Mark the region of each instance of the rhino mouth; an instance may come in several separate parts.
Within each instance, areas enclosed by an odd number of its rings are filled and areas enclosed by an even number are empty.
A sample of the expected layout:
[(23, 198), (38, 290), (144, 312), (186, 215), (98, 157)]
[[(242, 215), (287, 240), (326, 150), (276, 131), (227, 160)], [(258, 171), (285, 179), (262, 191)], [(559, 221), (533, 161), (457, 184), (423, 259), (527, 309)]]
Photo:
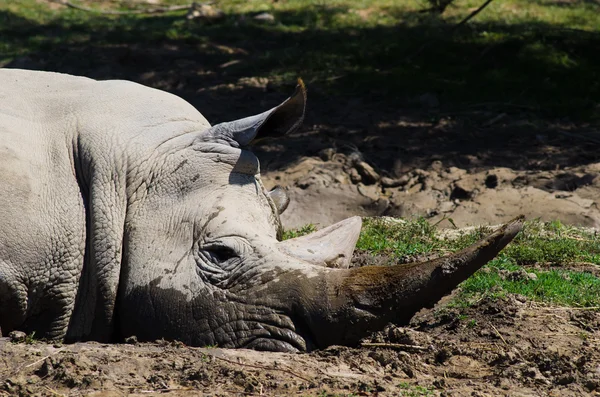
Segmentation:
[(262, 351), (293, 352), (293, 353), (300, 352), (309, 351), (306, 347), (304, 339), (296, 335), (292, 337), (286, 337), (280, 334), (280, 338), (266, 337), (262, 337), (256, 338), (240, 347)]
[(256, 324), (257, 328), (253, 333), (255, 334), (250, 340), (242, 342), (240, 347), (245, 348), (264, 351), (299, 352), (310, 351), (315, 345), (307, 338), (304, 333), (298, 330), (295, 326), (283, 326), (280, 324), (270, 324), (260, 323)]

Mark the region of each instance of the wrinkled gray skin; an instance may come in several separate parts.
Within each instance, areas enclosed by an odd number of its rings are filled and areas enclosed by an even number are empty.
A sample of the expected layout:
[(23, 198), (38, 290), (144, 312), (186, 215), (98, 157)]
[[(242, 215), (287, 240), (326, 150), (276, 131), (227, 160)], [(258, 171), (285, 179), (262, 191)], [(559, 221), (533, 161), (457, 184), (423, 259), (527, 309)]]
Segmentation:
[(110, 341), (136, 334), (140, 340), (176, 339), (192, 345), (212, 345), (279, 351), (305, 351), (333, 344), (356, 344), (360, 338), (390, 321), (405, 322), (419, 309), (432, 304), (496, 254), (521, 229), (519, 219), (460, 256), (414, 265), (347, 269), (360, 229), (360, 218), (353, 218), (303, 238), (280, 242), (279, 214), (288, 204), (282, 189), (267, 193), (260, 181), (258, 159), (244, 148), (254, 139), (282, 135), (296, 128), (303, 120), (306, 94), (302, 84), (288, 101), (260, 115), (213, 126), (192, 106), (176, 96), (126, 81), (98, 81), (54, 73), (0, 69), (0, 329), (5, 333), (17, 329), (52, 339)]

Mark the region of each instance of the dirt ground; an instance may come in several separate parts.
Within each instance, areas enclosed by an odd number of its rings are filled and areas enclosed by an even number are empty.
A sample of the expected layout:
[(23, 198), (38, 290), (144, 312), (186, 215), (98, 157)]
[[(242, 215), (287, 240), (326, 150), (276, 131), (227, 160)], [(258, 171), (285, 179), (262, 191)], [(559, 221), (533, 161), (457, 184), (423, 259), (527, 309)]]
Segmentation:
[(231, 350), (215, 348), (194, 348), (168, 342), (116, 345), (85, 343), (66, 345), (12, 343), (6, 338), (1, 339), (0, 395), (77, 396), (142, 396), (156, 394), (171, 396), (279, 395), (430, 396), (571, 396), (600, 395), (600, 317), (596, 311), (550, 307), (529, 302), (517, 295), (498, 301), (483, 300), (460, 314), (452, 309), (421, 311), (408, 328), (390, 327), (366, 340), (359, 348), (334, 347), (308, 354), (267, 353), (248, 350)]
[[(495, 224), (507, 221), (523, 213), (530, 219), (559, 220), (565, 223), (600, 228), (600, 133), (589, 131), (592, 126), (542, 120), (528, 113), (496, 114), (490, 110), (452, 117), (415, 109), (397, 111), (396, 120), (368, 123), (371, 117), (392, 119), (358, 105), (326, 124), (308, 125), (300, 132), (275, 142), (266, 142), (254, 148), (261, 159), (265, 183), (268, 187), (279, 185), (286, 187), (291, 197), (290, 206), (282, 218), (286, 227), (299, 227), (309, 222), (325, 226), (351, 215), (374, 216), (425, 217), (442, 227)], [(337, 123), (357, 123), (347, 126), (336, 126)], [(433, 116), (434, 121), (424, 121)], [(349, 120), (343, 115), (352, 115)]]

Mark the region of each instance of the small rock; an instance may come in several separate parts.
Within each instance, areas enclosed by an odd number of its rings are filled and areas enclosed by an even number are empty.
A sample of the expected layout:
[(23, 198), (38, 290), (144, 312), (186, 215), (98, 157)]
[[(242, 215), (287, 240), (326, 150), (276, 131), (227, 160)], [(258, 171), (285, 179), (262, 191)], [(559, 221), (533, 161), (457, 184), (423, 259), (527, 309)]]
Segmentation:
[(593, 376), (588, 376), (584, 381), (584, 386), (587, 390), (591, 392), (598, 389), (600, 386), (600, 381), (597, 379), (592, 375)]
[(380, 178), (379, 174), (373, 169), (373, 167), (364, 161), (358, 161), (355, 166), (355, 167), (362, 178), (362, 182), (367, 185), (373, 184), (377, 182)]
[(352, 168), (349, 173), (350, 179), (353, 182), (351, 183), (357, 184), (361, 182), (362, 181), (362, 177), (361, 176), (355, 168)]
[(132, 336), (126, 337), (124, 340), (125, 343), (128, 344), (134, 344), (134, 345), (138, 343), (138, 339), (137, 336), (133, 335)]
[(11, 342), (16, 343), (24, 342), (27, 336), (28, 335), (24, 332), (15, 330), (16, 331), (11, 331), (8, 335), (11, 341)]
[(274, 22), (275, 20), (275, 16), (274, 18), (273, 14), (267, 12), (263, 12), (254, 16), (253, 19), (262, 22)]
[(467, 174), (466, 170), (457, 168), (458, 167), (450, 167), (447, 171), (443, 172), (442, 175), (445, 179), (448, 179), (452, 181), (456, 181), (460, 179), (462, 177)]
[(339, 174), (334, 177), (334, 181), (340, 184), (345, 184), (347, 180), (344, 176), (343, 174)]
[(436, 172), (439, 173), (443, 170), (443, 164), (440, 160), (436, 160), (432, 162), (430, 166), (431, 170)]
[(362, 183), (358, 183), (360, 184), (357, 184), (357, 189), (360, 194), (372, 200), (373, 201), (378, 201), (380, 197), (380, 189), (376, 186), (371, 185), (367, 186)]
[(46, 358), (41, 366), (35, 373), (35, 374), (41, 378), (45, 378), (46, 377), (52, 373), (54, 369), (52, 363), (52, 361), (48, 358)]
[(324, 161), (329, 161), (332, 159), (336, 152), (334, 149), (330, 148), (324, 148), (326, 149), (322, 149), (319, 153), (319, 157)]
[(557, 379), (556, 382), (560, 385), (565, 385), (573, 383), (575, 380), (575, 378), (572, 373), (571, 375), (570, 373), (568, 374), (564, 374)]
[(382, 177), (380, 181), (382, 186), (385, 187), (396, 187), (401, 186), (405, 184), (408, 182), (408, 178), (403, 178), (405, 179), (399, 178), (398, 179), (386, 177)]
[(517, 302), (523, 303), (527, 302), (527, 297), (523, 295), (519, 294), (515, 294), (514, 297)]
[(439, 204), (439, 211), (444, 212), (450, 212), (454, 210), (455, 209), (455, 205), (454, 202), (450, 201), (445, 201)]
[(423, 191), (423, 184), (419, 183), (413, 185), (408, 191), (409, 194), (413, 194), (421, 191), (422, 189)]
[(430, 337), (425, 333), (408, 328), (392, 326), (389, 326), (386, 330), (388, 334), (388, 339), (393, 343), (398, 343), (407, 345), (411, 345), (428, 346), (431, 342)]
[(538, 369), (539, 368), (534, 367), (530, 367), (524, 370), (523, 371), (523, 375), (527, 377), (534, 378), (538, 376), (542, 376), (542, 375)]
[(523, 371), (523, 375), (530, 378), (534, 379), (537, 383), (548, 384), (551, 382), (541, 373), (537, 367), (531, 367)]
[(520, 269), (512, 272), (503, 269), (498, 272), (500, 277), (503, 279), (514, 281), (533, 281), (537, 280), (537, 276), (533, 273), (529, 273), (523, 269)]
[(486, 337), (490, 336), (491, 334), (491, 332), (487, 329), (481, 329), (479, 332), (479, 336)]
[(497, 386), (504, 390), (510, 390), (512, 387), (511, 383), (508, 379), (504, 378), (501, 378), (499, 381)]
[(188, 12), (186, 16), (188, 20), (196, 19), (200, 19), (209, 22), (216, 21), (224, 18), (225, 14), (223, 11), (208, 4), (202, 4), (194, 3)]

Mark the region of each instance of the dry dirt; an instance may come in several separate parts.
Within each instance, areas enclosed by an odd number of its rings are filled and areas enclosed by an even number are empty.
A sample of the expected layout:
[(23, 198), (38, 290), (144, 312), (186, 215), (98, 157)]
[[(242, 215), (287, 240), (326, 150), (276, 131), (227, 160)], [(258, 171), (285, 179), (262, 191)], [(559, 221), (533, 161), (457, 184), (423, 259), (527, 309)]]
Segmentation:
[[(482, 155), (465, 157), (476, 164), (456, 166), (452, 159), (435, 159), (449, 156), (432, 155), (428, 165), (402, 165), (402, 158), (407, 156), (401, 151), (379, 155), (375, 152), (365, 154), (361, 151), (374, 139), (368, 135), (362, 137), (362, 141), (340, 148), (312, 144), (314, 156), (299, 156), (294, 162), (281, 166), (276, 162), (278, 145), (284, 158), (295, 148), (283, 147), (284, 139), (279, 145), (267, 144), (259, 148), (275, 166), (269, 164), (263, 172), (263, 178), (267, 187), (278, 185), (286, 187), (292, 201), (282, 219), (287, 228), (296, 228), (308, 223), (326, 226), (352, 215), (372, 216), (425, 217), (442, 227), (447, 227), (502, 223), (524, 213), (530, 219), (539, 218), (544, 221), (559, 220), (565, 223), (600, 228), (600, 163), (597, 159), (588, 163), (571, 165), (558, 153), (553, 157), (549, 154), (544, 160), (544, 166), (552, 169), (521, 169), (524, 165), (500, 166), (505, 161), (481, 160)], [(564, 151), (567, 147), (546, 148), (550, 151)], [(379, 146), (393, 145), (393, 138)], [(422, 127), (421, 135), (427, 134), (427, 127)], [(380, 136), (375, 136), (375, 140), (387, 141)], [(450, 218), (454, 224), (444, 219)]]
[(0, 339), (0, 395), (77, 396), (143, 396), (157, 394), (168, 396), (274, 395), (435, 396), (565, 396), (600, 395), (600, 316), (597, 311), (551, 307), (530, 303), (517, 295), (498, 301), (483, 300), (460, 315), (451, 309), (431, 310), (418, 314), (407, 328), (390, 327), (368, 339), (358, 348), (334, 347), (308, 354), (265, 353), (248, 350), (230, 350), (215, 348), (194, 348), (168, 342), (117, 345), (82, 343), (67, 345), (54, 345), (40, 342), (15, 344), (6, 338)]

